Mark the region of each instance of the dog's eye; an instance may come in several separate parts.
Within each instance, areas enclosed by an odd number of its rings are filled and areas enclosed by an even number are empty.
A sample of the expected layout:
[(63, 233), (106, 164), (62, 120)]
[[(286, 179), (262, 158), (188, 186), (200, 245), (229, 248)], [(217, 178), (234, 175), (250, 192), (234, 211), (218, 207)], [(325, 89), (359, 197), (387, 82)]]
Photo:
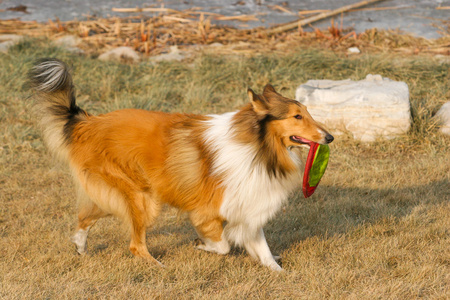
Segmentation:
[(302, 116), (298, 114), (293, 117), (300, 120), (301, 118), (302, 120)]

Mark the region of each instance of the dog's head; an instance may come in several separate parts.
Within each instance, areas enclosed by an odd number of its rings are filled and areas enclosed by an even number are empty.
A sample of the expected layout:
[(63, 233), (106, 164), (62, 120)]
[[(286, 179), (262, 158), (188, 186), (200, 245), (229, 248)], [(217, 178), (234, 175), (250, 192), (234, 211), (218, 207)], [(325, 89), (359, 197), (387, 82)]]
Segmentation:
[(272, 134), (280, 139), (284, 146), (288, 148), (293, 147), (306, 146), (311, 142), (322, 144), (330, 144), (335, 138), (330, 134), (319, 124), (311, 117), (305, 106), (297, 101), (284, 97), (275, 91), (275, 89), (268, 83), (264, 89), (263, 94), (259, 95), (252, 90), (248, 88), (248, 95), (254, 111), (261, 121), (267, 121), (266, 128)]

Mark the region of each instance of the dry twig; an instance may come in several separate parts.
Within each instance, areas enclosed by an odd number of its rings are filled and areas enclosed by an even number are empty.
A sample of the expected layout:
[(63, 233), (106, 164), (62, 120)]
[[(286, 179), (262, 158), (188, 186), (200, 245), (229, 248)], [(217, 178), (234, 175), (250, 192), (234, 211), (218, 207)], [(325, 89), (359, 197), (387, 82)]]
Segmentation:
[(365, 1), (362, 1), (355, 4), (344, 6), (338, 9), (321, 13), (317, 15), (298, 21), (298, 20), (291, 22), (278, 26), (265, 30), (264, 31), (265, 34), (270, 35), (290, 30), (297, 28), (299, 26), (303, 26), (332, 16), (337, 15), (344, 12), (364, 6), (377, 2), (384, 1), (382, 0), (369, 0)]

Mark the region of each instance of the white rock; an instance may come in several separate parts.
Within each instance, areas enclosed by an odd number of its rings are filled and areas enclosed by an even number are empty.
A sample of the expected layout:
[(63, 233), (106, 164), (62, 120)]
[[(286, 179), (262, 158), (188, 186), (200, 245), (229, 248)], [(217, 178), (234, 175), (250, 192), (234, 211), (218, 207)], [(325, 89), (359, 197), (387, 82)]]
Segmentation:
[(449, 64), (450, 62), (450, 56), (446, 55), (438, 54), (434, 56), (434, 57), (440, 65), (441, 64)]
[(7, 53), (10, 47), (14, 45), (15, 43), (12, 41), (4, 41), (6, 42), (1, 42), (0, 45), (0, 52), (3, 53)]
[(346, 80), (337, 81), (327, 80), (310, 80), (298, 88), (296, 92), (296, 99), (307, 106), (308, 110), (315, 119), (325, 124), (330, 131), (336, 134), (347, 132), (351, 133), (355, 139), (369, 142), (374, 141), (377, 137), (392, 138), (405, 133), (409, 130), (411, 121), (410, 112), (409, 91), (406, 83), (393, 81), (387, 78), (383, 78), (379, 75), (368, 74), (365, 80), (358, 81)]
[(14, 34), (2, 34), (4, 35), (0, 35), (0, 52), (3, 53), (7, 53), (9, 49), (9, 48), (13, 46), (19, 42), (23, 39), (23, 36)]
[(106, 52), (102, 54), (97, 58), (104, 61), (126, 61), (139, 62), (140, 58), (139, 54), (130, 47), (128, 47), (122, 46), (124, 47), (119, 47)]
[(356, 47), (351, 47), (347, 49), (347, 52), (350, 54), (357, 54), (361, 53), (360, 49)]
[(82, 40), (80, 37), (72, 35), (66, 35), (54, 40), (54, 44), (64, 47), (75, 47), (79, 45), (77, 44), (80, 44)]
[(0, 34), (0, 42), (2, 42), (11, 41), (16, 43), (22, 40), (24, 37), (20, 35), (12, 34)]
[(216, 48), (220, 48), (224, 46), (223, 44), (218, 42), (216, 42), (209, 44), (208, 47)]
[(76, 46), (82, 42), (82, 40), (80, 37), (72, 35), (67, 35), (59, 38), (53, 41), (54, 44), (63, 48), (68, 51), (81, 54), (85, 52), (84, 51)]
[(157, 55), (150, 58), (150, 60), (154, 62), (167, 61), (180, 61), (186, 58), (186, 54), (181, 52), (176, 45), (174, 46), (170, 46), (170, 52), (168, 53)]
[(436, 114), (440, 127), (440, 131), (445, 134), (450, 135), (450, 101), (445, 103), (444, 103), (437, 113)]

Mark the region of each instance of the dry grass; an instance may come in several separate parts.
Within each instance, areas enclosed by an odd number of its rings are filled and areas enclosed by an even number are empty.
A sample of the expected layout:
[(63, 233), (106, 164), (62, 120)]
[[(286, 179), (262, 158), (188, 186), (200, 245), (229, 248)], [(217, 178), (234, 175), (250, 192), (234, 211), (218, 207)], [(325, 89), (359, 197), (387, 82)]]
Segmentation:
[[(74, 55), (36, 41), (26, 41), (11, 49), (8, 55), (0, 55), (0, 216), (0, 297), (7, 299), (58, 299), (65, 298), (88, 299), (108, 298), (117, 299), (167, 299), (255, 299), (411, 299), (418, 298), (449, 299), (450, 292), (450, 139), (438, 133), (432, 117), (441, 104), (449, 98), (449, 65), (429, 57), (403, 57), (378, 54), (347, 58), (332, 53), (306, 50), (284, 56), (262, 55), (254, 58), (201, 56), (189, 63), (174, 63), (127, 65), (108, 63)], [(243, 250), (235, 249), (230, 255), (221, 256), (194, 250), (195, 232), (186, 219), (167, 207), (154, 228), (148, 231), (148, 245), (151, 253), (166, 265), (166, 269), (157, 269), (132, 256), (128, 250), (128, 235), (116, 219), (100, 220), (91, 232), (87, 256), (78, 256), (68, 238), (75, 228), (76, 207), (73, 187), (67, 170), (55, 162), (46, 152), (32, 117), (26, 91), (23, 87), (25, 73), (35, 59), (43, 56), (56, 56), (73, 64), (80, 105), (94, 114), (125, 107), (197, 112), (223, 112), (238, 108), (245, 102), (247, 85), (259, 91), (265, 83), (271, 82), (286, 95), (293, 98), (295, 87), (309, 79), (363, 79), (368, 72), (407, 82), (410, 88), (414, 123), (409, 134), (395, 140), (364, 144), (341, 136), (333, 145), (330, 165), (315, 195), (306, 200), (298, 192), (266, 228), (266, 235), (273, 252), (282, 256), (285, 273), (274, 273), (251, 260)]]

